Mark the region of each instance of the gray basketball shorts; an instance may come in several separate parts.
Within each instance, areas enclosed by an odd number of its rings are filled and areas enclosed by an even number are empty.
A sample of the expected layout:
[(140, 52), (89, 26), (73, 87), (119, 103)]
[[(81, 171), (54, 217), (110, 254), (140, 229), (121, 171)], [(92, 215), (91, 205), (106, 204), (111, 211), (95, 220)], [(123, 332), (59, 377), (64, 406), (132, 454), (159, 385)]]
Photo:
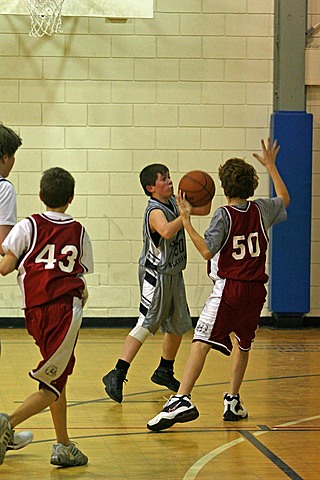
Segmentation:
[(162, 274), (149, 268), (139, 267), (139, 278), (141, 295), (140, 308), (140, 313), (137, 325), (147, 328), (153, 336), (159, 329), (163, 332), (182, 335), (192, 329), (192, 323), (186, 297), (184, 281), (182, 272), (172, 275)]

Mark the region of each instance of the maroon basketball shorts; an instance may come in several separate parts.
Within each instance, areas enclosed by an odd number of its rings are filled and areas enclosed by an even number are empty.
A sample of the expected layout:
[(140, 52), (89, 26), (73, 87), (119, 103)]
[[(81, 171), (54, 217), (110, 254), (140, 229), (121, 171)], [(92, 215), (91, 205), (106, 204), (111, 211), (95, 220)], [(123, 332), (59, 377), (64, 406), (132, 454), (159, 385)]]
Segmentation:
[(34, 338), (35, 342), (39, 348), (43, 359), (36, 368), (28, 373), (31, 377), (51, 390), (59, 397), (67, 381), (67, 377), (72, 373), (75, 361), (74, 351), (82, 319), (82, 304), (79, 298), (66, 295), (47, 304), (40, 306), (25, 309), (26, 326), (29, 334)]
[(264, 284), (260, 282), (249, 282), (226, 279), (218, 279), (215, 283), (214, 287), (204, 306), (196, 326), (193, 341), (202, 341), (206, 343), (211, 344), (212, 348), (218, 350), (227, 355), (230, 355), (232, 350), (232, 343), (230, 335), (233, 331), (238, 342), (240, 350), (249, 351), (254, 340), (259, 323), (260, 314), (264, 304), (266, 296), (266, 289)]

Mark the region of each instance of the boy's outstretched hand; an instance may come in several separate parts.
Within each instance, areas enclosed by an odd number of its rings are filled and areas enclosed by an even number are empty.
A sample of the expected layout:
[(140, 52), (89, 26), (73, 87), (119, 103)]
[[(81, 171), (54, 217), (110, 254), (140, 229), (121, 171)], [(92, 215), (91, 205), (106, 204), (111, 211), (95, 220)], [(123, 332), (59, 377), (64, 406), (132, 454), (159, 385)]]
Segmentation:
[(267, 148), (263, 140), (261, 140), (262, 152), (262, 156), (255, 153), (253, 155), (266, 169), (270, 176), (273, 182), (276, 195), (282, 199), (286, 208), (290, 203), (290, 197), (286, 186), (279, 173), (277, 168), (275, 164), (277, 155), (280, 149), (280, 145), (277, 145), (277, 140), (274, 141), (272, 147), (271, 145), (270, 136), (267, 142)]
[[(195, 246), (205, 260), (211, 259), (213, 255), (208, 249), (206, 245), (205, 241), (193, 227), (190, 221), (190, 215), (195, 210), (185, 197), (185, 193), (179, 190), (178, 194), (176, 197), (176, 199), (183, 225), (190, 237)], [(210, 211), (211, 206), (211, 202), (204, 207), (199, 207), (199, 209), (204, 209)]]
[(200, 207), (194, 207), (187, 201), (185, 193), (180, 190), (176, 196), (176, 200), (180, 213), (183, 222), (187, 222), (190, 221), (190, 215), (204, 216), (209, 214), (211, 209), (212, 201), (211, 199), (207, 204)]
[(192, 207), (185, 197), (185, 193), (180, 190), (179, 190), (178, 194), (176, 197), (176, 201), (179, 209), (183, 224), (185, 225), (185, 222), (189, 222), (190, 218), (190, 214)]
[(253, 155), (261, 164), (267, 168), (272, 165), (275, 165), (276, 158), (278, 153), (280, 149), (280, 145), (277, 144), (277, 140), (274, 140), (272, 147), (271, 146), (271, 141), (269, 136), (267, 142), (267, 148), (263, 139), (261, 140), (262, 154), (263, 155), (258, 155), (257, 153), (253, 153)]

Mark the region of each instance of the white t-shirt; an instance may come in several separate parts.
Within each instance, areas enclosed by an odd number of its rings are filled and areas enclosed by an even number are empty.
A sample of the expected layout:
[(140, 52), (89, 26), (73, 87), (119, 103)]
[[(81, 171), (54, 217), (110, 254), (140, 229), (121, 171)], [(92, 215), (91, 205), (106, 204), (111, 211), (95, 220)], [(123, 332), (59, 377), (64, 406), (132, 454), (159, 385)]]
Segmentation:
[(0, 176), (0, 225), (15, 225), (17, 221), (16, 198), (16, 194), (14, 186), (7, 180)]

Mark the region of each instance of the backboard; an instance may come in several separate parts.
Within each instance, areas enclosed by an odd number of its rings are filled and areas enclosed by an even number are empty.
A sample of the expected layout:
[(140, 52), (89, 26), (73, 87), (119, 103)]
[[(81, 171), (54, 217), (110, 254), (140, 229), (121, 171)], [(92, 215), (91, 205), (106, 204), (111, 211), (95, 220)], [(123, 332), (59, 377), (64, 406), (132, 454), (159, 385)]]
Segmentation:
[[(62, 9), (62, 16), (86, 16), (116, 18), (153, 18), (153, 0), (65, 0)], [(0, 14), (21, 15), (29, 15), (25, 0), (0, 0)]]

